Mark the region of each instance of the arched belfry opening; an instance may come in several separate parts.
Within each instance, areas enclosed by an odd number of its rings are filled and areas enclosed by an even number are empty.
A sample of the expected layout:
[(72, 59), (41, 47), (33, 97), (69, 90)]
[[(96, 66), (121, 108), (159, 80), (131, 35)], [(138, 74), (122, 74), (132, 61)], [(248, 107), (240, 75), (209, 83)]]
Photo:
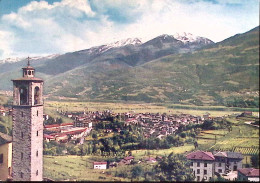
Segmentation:
[(22, 86), (19, 91), (20, 95), (20, 105), (27, 105), (28, 101), (27, 98), (28, 100), (28, 92), (26, 88), (27, 87)]
[(40, 104), (40, 90), (38, 86), (37, 85), (34, 89), (34, 105)]

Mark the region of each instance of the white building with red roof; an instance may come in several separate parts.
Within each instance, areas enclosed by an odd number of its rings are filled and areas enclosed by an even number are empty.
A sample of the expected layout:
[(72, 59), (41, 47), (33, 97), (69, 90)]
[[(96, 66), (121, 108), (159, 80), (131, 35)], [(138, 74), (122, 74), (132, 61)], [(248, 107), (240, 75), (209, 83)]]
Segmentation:
[(198, 181), (202, 181), (202, 180), (206, 181), (210, 181), (213, 178), (214, 174), (214, 163), (215, 159), (212, 153), (211, 152), (197, 151), (196, 152), (192, 152), (187, 155), (186, 157), (191, 161), (191, 165), (190, 167), (193, 171), (195, 176), (195, 180)]
[(259, 182), (259, 175), (260, 169), (248, 168), (240, 168), (242, 169), (238, 169), (238, 181), (248, 181)]
[(107, 169), (107, 162), (93, 162), (93, 168), (96, 169)]
[[(237, 152), (222, 152), (218, 151), (211, 152), (197, 151), (196, 152), (192, 152), (187, 155), (186, 157), (191, 161), (191, 165), (190, 168), (192, 168), (195, 176), (195, 180), (198, 181), (209, 181), (213, 178), (215, 174), (221, 175), (223, 176), (228, 174), (232, 175), (232, 178), (230, 177), (226, 179), (234, 180), (237, 176), (237, 169), (243, 168), (242, 167), (242, 163), (243, 157), (241, 153)], [(235, 176), (233, 176), (234, 173)]]

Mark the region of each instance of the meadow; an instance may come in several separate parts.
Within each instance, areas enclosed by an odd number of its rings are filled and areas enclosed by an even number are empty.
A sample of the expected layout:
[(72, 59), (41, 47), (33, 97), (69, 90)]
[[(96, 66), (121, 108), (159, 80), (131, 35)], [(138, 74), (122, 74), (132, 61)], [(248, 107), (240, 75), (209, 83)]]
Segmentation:
[[(239, 110), (236, 108), (231, 108), (220, 106), (204, 106), (182, 105), (173, 104), (169, 105), (164, 104), (144, 103), (112, 103), (90, 102), (66, 101), (45, 101), (45, 111), (54, 115), (56, 111), (68, 111), (72, 112), (79, 111), (99, 111), (108, 110), (112, 111), (116, 113), (130, 112), (137, 113), (146, 113), (144, 112), (154, 113), (180, 114), (182, 113), (186, 114), (199, 115), (201, 116), (207, 113), (214, 117), (221, 116), (230, 115), (235, 113), (238, 114), (249, 109), (240, 108)], [(256, 112), (254, 112), (254, 116), (259, 114), (259, 110)]]

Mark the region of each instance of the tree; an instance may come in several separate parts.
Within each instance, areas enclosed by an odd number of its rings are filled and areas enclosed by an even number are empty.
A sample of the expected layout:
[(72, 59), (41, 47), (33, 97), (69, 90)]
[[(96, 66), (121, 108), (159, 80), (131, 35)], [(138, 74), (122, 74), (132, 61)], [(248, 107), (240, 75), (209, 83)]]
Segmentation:
[(254, 168), (259, 168), (259, 156), (255, 154), (256, 155), (251, 156), (250, 161), (251, 159), (251, 163)]
[(57, 124), (62, 124), (63, 123), (63, 119), (61, 118), (57, 118), (57, 122), (56, 120)]
[(198, 149), (198, 144), (196, 140), (194, 143), (195, 150), (197, 147)]
[(93, 133), (92, 136), (93, 139), (97, 139), (97, 134), (95, 133)]
[(194, 180), (194, 176), (192, 170), (189, 166), (189, 162), (187, 160), (183, 155), (178, 155), (180, 154), (174, 155), (172, 152), (168, 157), (164, 157), (162, 161), (157, 165), (156, 164), (155, 171), (156, 175), (155, 178), (161, 181), (179, 181), (177, 182), (184, 181), (192, 181)]
[(141, 166), (134, 166), (131, 171), (132, 174), (132, 178), (137, 178), (142, 175), (143, 170)]

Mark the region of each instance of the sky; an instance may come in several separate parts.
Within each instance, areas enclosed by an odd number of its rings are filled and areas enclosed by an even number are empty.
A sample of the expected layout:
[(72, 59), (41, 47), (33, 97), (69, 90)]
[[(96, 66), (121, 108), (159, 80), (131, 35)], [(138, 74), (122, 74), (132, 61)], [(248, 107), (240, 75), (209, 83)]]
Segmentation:
[(140, 38), (144, 42), (163, 34), (167, 34), (171, 35), (184, 32), (191, 33), (195, 35), (208, 38), (215, 42), (221, 41), (238, 33), (244, 33), (259, 25), (259, 0), (33, 0), (0, 0), (0, 59), (33, 56), (41, 56), (55, 54), (61, 54), (86, 49), (91, 47), (109, 43), (128, 38)]

